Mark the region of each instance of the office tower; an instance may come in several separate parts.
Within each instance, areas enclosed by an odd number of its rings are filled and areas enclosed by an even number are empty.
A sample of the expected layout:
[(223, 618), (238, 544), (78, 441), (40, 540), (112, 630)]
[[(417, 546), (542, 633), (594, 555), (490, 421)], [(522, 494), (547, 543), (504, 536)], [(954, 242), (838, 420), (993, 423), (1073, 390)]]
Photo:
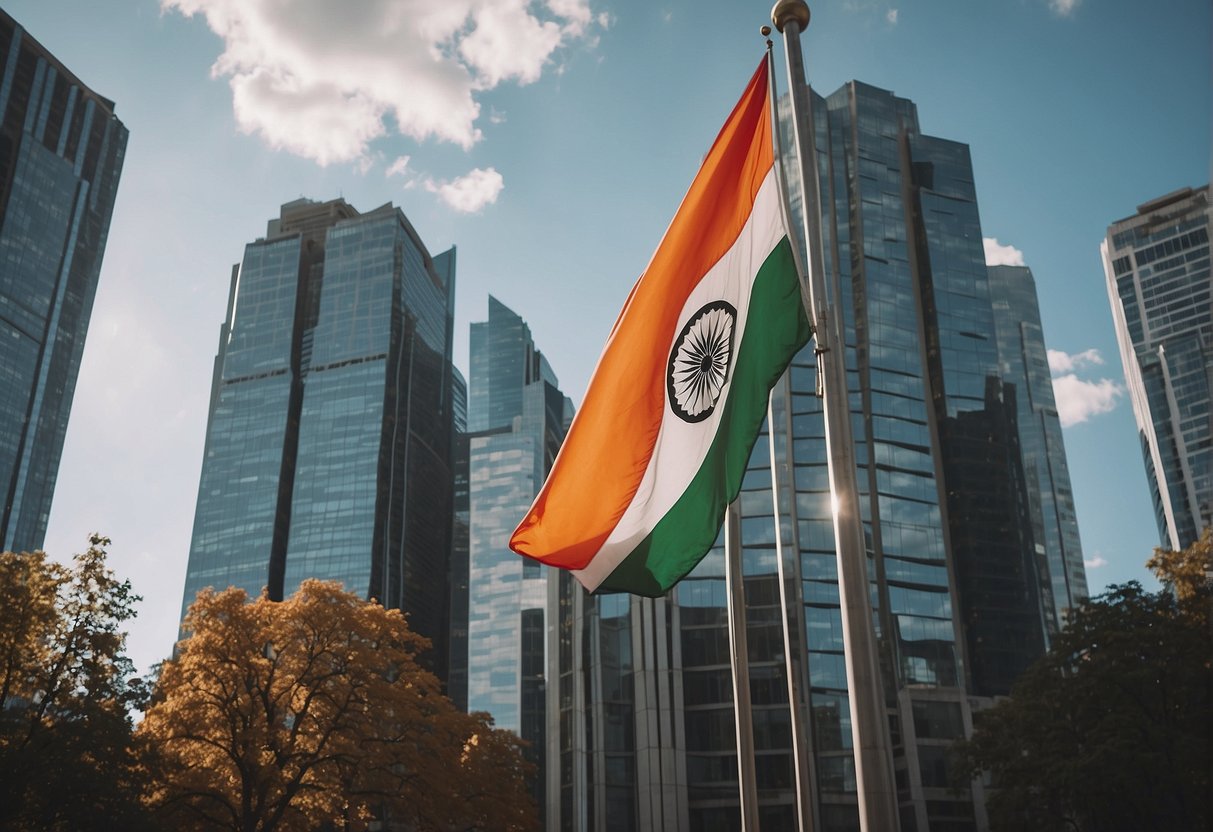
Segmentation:
[[(922, 133), (913, 102), (854, 81), (814, 105), (827, 284), (842, 313), (861, 507), (902, 829), (964, 829), (984, 826), (981, 787), (953, 792), (947, 748), (971, 727), (971, 708), (984, 697), (1007, 693), (1015, 677), (1042, 653), (1063, 608), (1086, 593), (1080, 552), (1060, 442), (1048, 422), (1053, 405), (1039, 361), (1045, 355), (1038, 324), (1000, 338), (1009, 317), (1034, 311), (1034, 297), (990, 286), (968, 146)], [(776, 493), (778, 525), (749, 519), (743, 491), (742, 542), (750, 562), (783, 556), (800, 581), (802, 673), (819, 829), (847, 828), (853, 821), (854, 773), (822, 425), (812, 355), (808, 351), (796, 360), (776, 401), (774, 487), (767, 489), (755, 473), (755, 493)], [(1047, 535), (1037, 540), (1036, 503), (1055, 507), (1068, 550)], [(1054, 563), (1060, 563), (1065, 595), (1052, 591)], [(775, 658), (783, 652), (778, 642), (755, 652)], [(1049, 463), (1058, 472), (1049, 480), (1038, 473)]]
[[(966, 660), (965, 620), (986, 620), (990, 599), (1009, 605), (998, 580), (1012, 583), (1026, 640), (1042, 651), (1036, 577), (1025, 571), (1034, 558), (1022, 534), (1010, 542), (1000, 536), (1019, 520), (1023, 484), (1000, 480), (1019, 463), (1005, 424), (1014, 413), (997, 394), (998, 357), (971, 163), (966, 145), (922, 134), (913, 102), (854, 81), (825, 99), (814, 98), (826, 283), (842, 314), (845, 353), (860, 503), (896, 785), (904, 829), (963, 828), (980, 823), (980, 798), (951, 792), (946, 749), (971, 724), (972, 667)], [(800, 590), (793, 616), (802, 629), (793, 638), (815, 797), (816, 829), (847, 829), (855, 822), (855, 774), (823, 424), (811, 346), (795, 359), (773, 403), (774, 478), (768, 448), (757, 447), (741, 496), (741, 543), (747, 571), (751, 663), (771, 682), (755, 707), (755, 745), (765, 760), (757, 775), (772, 793), (766, 812), (789, 823), (792, 817), (790, 739), (775, 565), (781, 553)], [(974, 514), (964, 502), (972, 494), (950, 483), (960, 479), (983, 490), (984, 511)], [(997, 557), (1014, 561), (993, 576), (982, 562), (991, 543), (1000, 546)], [(1004, 433), (995, 447), (982, 447), (978, 428), (1001, 423)]]
[(1213, 525), (1213, 414), (1209, 411), (1213, 389), (1213, 307), (1211, 297), (1209, 185), (1197, 189), (1185, 188), (1139, 205), (1136, 214), (1111, 224), (1101, 248), (1111, 308), (1128, 389), (1136, 420), (1162, 546), (1177, 550), (1195, 541), (1205, 526)]
[(452, 607), (467, 605), (467, 656), (454, 656), (452, 665), (466, 664), (466, 702), (468, 710), (490, 712), (499, 727), (513, 730), (530, 744), (526, 755), (539, 766), (533, 793), (543, 808), (544, 756), (547, 712), (546, 659), (551, 571), (510, 551), (507, 544), (514, 527), (530, 505), (552, 465), (572, 415), (572, 403), (558, 390), (558, 382), (544, 356), (535, 349), (529, 328), (522, 318), (490, 295), (488, 321), (471, 324), (468, 396), (468, 432), (459, 445), (467, 463), (465, 507), (457, 505), (457, 514), (467, 511), (467, 601), (453, 600)]
[[(973, 709), (1008, 691), (1013, 678), (1041, 654), (1064, 609), (1086, 593), (1080, 551), (1056, 420), (1031, 284), (1020, 275), (990, 275), (985, 263), (976, 193), (967, 145), (922, 134), (913, 102), (854, 81), (826, 98), (813, 95), (827, 290), (842, 312), (845, 355), (867, 562), (896, 787), (904, 832), (985, 829), (982, 785), (955, 789), (948, 761), (950, 744), (971, 731)], [(738, 776), (722, 538), (698, 567), (664, 599), (561, 593), (556, 645), (563, 707), (551, 720), (550, 753), (560, 752), (560, 823), (549, 809), (549, 829), (739, 829)], [(778, 568), (781, 558), (787, 574), (791, 652), (814, 831), (858, 829), (855, 771), (824, 430), (813, 343), (798, 355), (772, 394), (771, 415), (754, 448), (738, 498), (760, 827), (795, 829), (795, 778)], [(798, 237), (803, 195), (795, 187), (789, 195)], [(792, 132), (785, 110), (782, 131), (786, 154)], [(793, 158), (787, 180), (800, 182)], [(1016, 315), (1023, 326), (1003, 332)]]
[(0, 383), (0, 550), (33, 551), (43, 545), (63, 444), (129, 132), (114, 114), (115, 104), (89, 89), (4, 11), (0, 10)]
[(1044, 556), (1048, 581), (1043, 583), (1046, 634), (1050, 637), (1064, 625), (1065, 613), (1089, 595), (1064, 442), (1048, 362), (1034, 277), (1026, 266), (990, 266), (989, 283), (1002, 379), (1015, 385), (1018, 404), (1017, 422), (1030, 508), (1034, 546), (1038, 557)]
[(452, 502), (453, 375), (450, 361), (455, 269), (454, 248), (432, 258), (402, 212), (389, 204), (362, 214), (340, 199), (324, 202), (302, 199), (282, 205), (280, 217), (269, 221), (266, 236), (246, 246), (242, 263), (233, 267), (227, 313), (216, 358), (204, 455), (182, 611), (203, 587), (239, 586), (255, 597), (266, 587), (271, 598), (289, 597), (306, 577), (341, 581), (348, 590), (410, 613), (411, 628), (434, 641), (430, 665), (445, 679), (448, 619), (447, 590)]

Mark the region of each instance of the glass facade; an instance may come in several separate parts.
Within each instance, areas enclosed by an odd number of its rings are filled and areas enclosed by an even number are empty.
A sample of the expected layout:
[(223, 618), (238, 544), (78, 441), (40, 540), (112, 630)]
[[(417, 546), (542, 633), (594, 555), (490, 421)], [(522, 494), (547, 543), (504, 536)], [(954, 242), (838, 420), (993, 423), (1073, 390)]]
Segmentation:
[(1044, 561), (1037, 570), (1048, 579), (1042, 582), (1041, 591), (1046, 615), (1045, 625), (1047, 638), (1063, 626), (1066, 612), (1089, 595), (1063, 437), (1052, 384), (1033, 274), (1027, 267), (990, 266), (988, 272), (1000, 361), (999, 375), (1016, 386), (1018, 407), (1017, 419), (1036, 556)]
[(466, 635), (453, 644), (451, 666), (463, 689), (467, 710), (490, 712), (498, 726), (515, 731), (529, 744), (526, 753), (539, 770), (531, 788), (542, 808), (547, 774), (548, 666), (548, 630), (553, 619), (549, 607), (550, 582), (555, 582), (552, 571), (510, 552), (507, 542), (520, 518), (525, 514), (550, 469), (572, 416), (572, 404), (560, 391), (546, 359), (535, 349), (528, 326), (515, 312), (489, 296), (489, 321), (471, 324), (470, 375), (467, 392), (467, 433), (458, 438), (460, 470), (456, 472), (456, 524), (466, 524), (466, 545), (455, 553), (451, 573), (466, 576), (461, 585), (453, 580), (452, 609), (467, 610)]
[(129, 132), (114, 114), (114, 103), (91, 91), (5, 12), (0, 9), (0, 550), (33, 551), (43, 545), (65, 434)]
[(490, 294), (488, 321), (471, 324), (469, 357), (471, 378), (467, 396), (467, 422), (469, 431), (476, 432), (511, 426), (514, 418), (522, 415), (524, 388), (533, 381), (543, 380), (555, 387), (559, 385), (545, 357), (535, 349), (528, 326), (521, 318)]
[[(688, 813), (687, 767), (694, 764), (686, 750), (699, 746), (700, 737), (690, 737), (683, 721), (683, 684), (678, 605), (666, 598), (650, 599), (621, 594), (587, 595), (569, 572), (554, 573), (549, 586), (549, 609), (555, 610), (548, 651), (549, 678), (556, 680), (548, 687), (547, 830), (683, 830), (703, 828)], [(726, 750), (711, 755), (718, 758), (730, 756)]]
[(968, 147), (936, 138), (914, 136), (907, 142), (913, 161), (913, 210), (924, 231), (915, 248), (936, 422), (945, 489), (949, 537), (964, 640), (968, 655), (966, 688), (972, 693), (988, 696), (1008, 693), (1013, 680), (1044, 651), (1044, 617), (1040, 594), (1043, 562), (1036, 557), (1018, 422), (1016, 380), (1001, 379), (997, 337)]
[[(1086, 591), (1068, 481), (1044, 352), (1031, 281), (996, 287), (987, 267), (968, 147), (921, 134), (913, 102), (854, 81), (827, 98), (813, 96), (827, 291), (840, 307), (868, 573), (902, 826), (906, 832), (985, 829), (982, 785), (955, 789), (947, 747), (971, 729), (972, 709), (1009, 690), (1011, 680), (1045, 649), (1046, 637), (1066, 607)], [(559, 760), (559, 775), (549, 775), (549, 829), (739, 830), (738, 777), (722, 538), (695, 570), (664, 599), (585, 595), (569, 580), (556, 586), (558, 610), (551, 700), (549, 759)], [(738, 498), (759, 816), (762, 829), (796, 829), (794, 733), (784, 650), (791, 650), (815, 831), (840, 832), (859, 829), (854, 758), (823, 418), (811, 343), (772, 392), (770, 415), (755, 446)], [(790, 642), (784, 646), (778, 567), (784, 559)], [(797, 236), (803, 200), (795, 187), (789, 195)], [(1025, 327), (1003, 340), (1000, 325), (1019, 316)], [(786, 153), (792, 127), (785, 109), (782, 132)], [(788, 181), (799, 182), (794, 158), (788, 160)]]
[[(951, 421), (985, 406), (985, 379), (996, 364), (978, 216), (966, 146), (920, 134), (915, 105), (884, 91), (853, 81), (826, 99), (814, 98), (827, 284), (841, 310), (861, 512), (868, 552), (868, 573), (903, 829), (965, 828), (978, 822), (971, 794), (953, 792), (939, 771), (950, 736), (919, 736), (912, 717), (914, 706), (928, 702), (967, 721), (969, 708), (957, 557), (948, 544), (960, 536), (987, 537), (974, 518), (952, 511), (946, 479)], [(823, 426), (813, 352), (806, 348), (787, 375), (773, 424), (778, 526), (767, 520), (769, 540), (778, 541), (800, 588), (796, 618), (803, 622), (803, 686), (819, 829), (848, 829), (856, 827), (855, 776)], [(747, 556), (755, 533), (747, 536), (744, 502), (742, 541)], [(774, 582), (774, 551), (764, 573)]]
[(1109, 297), (1127, 384), (1135, 414), (1162, 545), (1176, 550), (1195, 542), (1203, 528), (1213, 524), (1213, 414), (1209, 411), (1213, 393), (1213, 280), (1210, 264), (1210, 234), (1209, 185), (1196, 189), (1186, 188), (1140, 205), (1135, 215), (1111, 224), (1101, 248)]
[(449, 665), (447, 687), (447, 695), (459, 710), (467, 711), (468, 555), (469, 511), (468, 470), (469, 438), (467, 432), (467, 383), (458, 369), (453, 369), (454, 447), (452, 464), (453, 480), (453, 523), (451, 541), (450, 580)]
[(454, 412), (456, 404), (450, 355), (454, 289), (454, 249), (431, 258), (404, 215), (389, 204), (363, 215), (341, 200), (322, 203), (300, 200), (285, 205), (263, 239), (247, 245), (243, 261), (233, 272), (227, 319), (222, 327), (182, 612), (202, 587), (238, 586), (255, 596), (265, 588), (272, 598), (289, 597), (306, 577), (340, 581), (351, 591), (408, 612), (413, 629), (434, 641), (430, 664), (445, 679), (449, 621), (448, 594)]

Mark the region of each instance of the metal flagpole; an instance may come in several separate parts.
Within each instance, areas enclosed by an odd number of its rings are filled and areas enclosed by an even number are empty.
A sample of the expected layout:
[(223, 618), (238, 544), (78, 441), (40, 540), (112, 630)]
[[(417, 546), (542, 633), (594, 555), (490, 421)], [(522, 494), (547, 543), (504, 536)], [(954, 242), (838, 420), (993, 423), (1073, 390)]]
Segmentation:
[(839, 585), (861, 830), (868, 832), (896, 832), (899, 828), (896, 793), (893, 782), (888, 724), (878, 666), (876, 641), (869, 596), (864, 533), (860, 513), (845, 367), (845, 349), (839, 309), (827, 303), (820, 229), (820, 192), (812, 113), (799, 36), (810, 20), (809, 6), (802, 0), (779, 0), (772, 9), (772, 23), (784, 37), (792, 109), (793, 135), (800, 164), (805, 241), (808, 251), (809, 297), (815, 330), (818, 378), (822, 395), (834, 520)]
[[(777, 421), (773, 394), (768, 401), (768, 427), (778, 579), (786, 681), (788, 695), (793, 761), (795, 776), (798, 832), (811, 832), (814, 828), (812, 794), (809, 761), (810, 747), (806, 737), (802, 708), (801, 687), (801, 668), (805, 655), (799, 638), (794, 644), (790, 633), (788, 595), (788, 578), (786, 572), (784, 536), (782, 527), (781, 498), (794, 500), (794, 495), (788, 494), (790, 470), (780, 467), (777, 446), (779, 431), (786, 432), (785, 453), (791, 454), (790, 423), (787, 411), (790, 406), (790, 394), (780, 413), (782, 420)], [(786, 227), (791, 230), (792, 216), (788, 201), (788, 184), (783, 162), (782, 143), (778, 114), (774, 66), (770, 26), (763, 26), (760, 31), (766, 40), (770, 108), (776, 157), (775, 168), (781, 197), (780, 205)], [(792, 244), (792, 253), (799, 276), (806, 273), (800, 258), (797, 245)], [(812, 308), (802, 291), (806, 316), (812, 319)], [(797, 611), (798, 632), (804, 632), (799, 624), (803, 619), (802, 606)], [(800, 557), (793, 545), (793, 557)]]
[(759, 829), (748, 655), (745, 603), (740, 534), (740, 508), (735, 500), (727, 506), (725, 525), (725, 547), (728, 624), (733, 684), (741, 823), (742, 832), (755, 832)]

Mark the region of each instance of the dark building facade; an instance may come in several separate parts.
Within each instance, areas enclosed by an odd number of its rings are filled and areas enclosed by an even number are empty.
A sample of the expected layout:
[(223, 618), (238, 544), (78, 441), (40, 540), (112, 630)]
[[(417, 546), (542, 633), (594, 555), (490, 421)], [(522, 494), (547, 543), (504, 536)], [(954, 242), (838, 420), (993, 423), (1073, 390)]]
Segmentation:
[(306, 577), (341, 581), (348, 590), (409, 612), (411, 628), (434, 641), (429, 663), (445, 680), (449, 618), (447, 595), (452, 508), (452, 462), (455, 401), (451, 357), (455, 271), (454, 248), (432, 258), (402, 212), (389, 204), (362, 214), (340, 199), (321, 203), (303, 199), (283, 205), (280, 217), (269, 222), (266, 236), (247, 246), (242, 263), (233, 268), (230, 298), (215, 365), (205, 450), (182, 611), (202, 587), (240, 586), (254, 596), (266, 588), (271, 598), (289, 596)]
[(129, 133), (114, 114), (115, 104), (92, 91), (9, 16), (0, 9), (0, 550), (34, 551), (43, 545), (65, 434)]
[(447, 686), (447, 695), (460, 710), (467, 711), (468, 594), (469, 498), (469, 436), (467, 432), (467, 383), (459, 369), (454, 369), (454, 447), (452, 461), (453, 491), (453, 518), (449, 583), (450, 595), (449, 664)]
[(960, 617), (968, 657), (966, 683), (969, 692), (988, 697), (1008, 694), (1015, 679), (1045, 651), (1045, 633), (1040, 594), (1043, 578), (1038, 572), (1017, 418), (1016, 387), (992, 375), (987, 377), (985, 407), (941, 420), (941, 442), (946, 448), (944, 471), (949, 515), (961, 520), (952, 524), (951, 545), (955, 566)]
[(1024, 266), (989, 266), (988, 283), (994, 314), (994, 325), (998, 343), (999, 377), (1016, 388), (1017, 425), (1031, 521), (1033, 547), (1041, 564), (1036, 568), (1041, 580), (1041, 606), (1047, 640), (1064, 625), (1066, 613), (1089, 595), (1063, 436), (1052, 382), (1033, 273)]

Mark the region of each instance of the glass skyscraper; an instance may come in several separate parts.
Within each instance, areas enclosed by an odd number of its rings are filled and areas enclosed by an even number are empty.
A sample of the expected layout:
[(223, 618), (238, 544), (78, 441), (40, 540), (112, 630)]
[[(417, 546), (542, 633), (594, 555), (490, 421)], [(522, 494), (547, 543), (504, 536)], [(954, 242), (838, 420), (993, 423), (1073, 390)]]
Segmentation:
[(461, 570), (458, 561), (466, 560), (466, 601), (456, 596), (451, 607), (468, 609), (466, 639), (450, 662), (457, 675), (466, 667), (466, 709), (490, 713), (499, 727), (513, 730), (530, 744), (526, 754), (539, 766), (533, 792), (543, 807), (544, 757), (547, 710), (547, 636), (551, 617), (549, 598), (555, 579), (551, 570), (511, 552), (506, 545), (515, 526), (531, 504), (550, 468), (572, 417), (572, 404), (561, 392), (547, 360), (535, 349), (530, 330), (522, 318), (490, 295), (488, 321), (471, 324), (467, 423), (469, 432), (459, 440), (461, 463), (466, 465), (466, 485), (457, 489), (456, 518), (466, 517), (467, 550), (454, 552), (453, 573)]
[[(1086, 593), (1073, 507), (1047, 371), (1031, 279), (988, 272), (968, 147), (921, 133), (913, 102), (854, 81), (826, 98), (813, 95), (827, 288), (843, 314), (845, 357), (880, 670), (903, 832), (985, 829), (981, 783), (955, 785), (947, 749), (971, 730), (973, 709), (1008, 691), (1014, 677), (1041, 653), (1067, 607)], [(590, 596), (561, 580), (556, 641), (550, 648), (560, 676), (548, 729), (550, 762), (548, 829), (733, 830), (741, 824), (722, 540), (666, 599)], [(855, 771), (823, 420), (812, 343), (798, 355), (772, 395), (771, 414), (754, 449), (739, 498), (751, 700), (761, 828), (796, 829), (795, 768), (777, 565), (782, 557), (788, 579), (790, 640), (814, 831), (858, 830)], [(792, 210), (799, 219), (803, 197), (793, 187)], [(799, 182), (794, 160), (787, 179)], [(791, 140), (785, 111), (783, 138)]]
[(403, 213), (389, 204), (362, 214), (341, 199), (323, 202), (300, 199), (282, 206), (280, 218), (270, 220), (265, 237), (247, 245), (242, 263), (233, 268), (227, 314), (216, 359), (205, 448), (182, 611), (203, 587), (240, 586), (254, 596), (266, 587), (271, 598), (289, 597), (306, 577), (341, 581), (348, 590), (409, 613), (411, 628), (434, 641), (430, 665), (445, 679), (449, 617), (447, 595), (452, 507), (452, 461), (455, 400), (451, 356), (455, 270), (454, 248), (432, 258)]
[(1213, 277), (1210, 267), (1210, 230), (1209, 185), (1197, 189), (1185, 188), (1139, 205), (1136, 214), (1111, 224), (1101, 250), (1111, 307), (1128, 389), (1136, 420), (1162, 545), (1178, 550), (1195, 541), (1203, 528), (1213, 524), (1213, 415), (1210, 410), (1213, 393)]
[(33, 551), (43, 545), (63, 444), (129, 132), (114, 114), (115, 104), (89, 89), (4, 11), (0, 10), (0, 383), (0, 550)]
[(1072, 489), (1043, 333), (1034, 277), (1026, 266), (990, 266), (989, 283), (998, 347), (1001, 378), (1015, 385), (1018, 406), (1017, 421), (1032, 524), (1033, 544), (1038, 559), (1044, 557), (1042, 595), (1046, 634), (1048, 638), (1064, 625), (1064, 614), (1089, 595)]

